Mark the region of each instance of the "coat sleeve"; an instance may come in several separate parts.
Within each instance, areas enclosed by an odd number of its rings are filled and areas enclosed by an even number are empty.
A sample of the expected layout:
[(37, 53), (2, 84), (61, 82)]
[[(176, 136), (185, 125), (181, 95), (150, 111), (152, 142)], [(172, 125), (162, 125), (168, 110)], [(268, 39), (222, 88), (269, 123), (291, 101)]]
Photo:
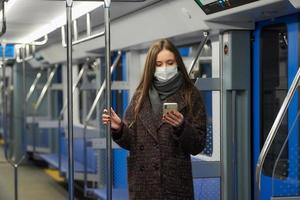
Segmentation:
[(197, 95), (194, 96), (192, 110), (193, 114), (192, 115), (188, 114), (185, 117), (183, 124), (179, 127), (174, 130), (174, 139), (178, 141), (182, 148), (185, 152), (190, 154), (195, 155), (199, 154), (204, 149), (206, 142), (206, 137), (207, 133), (206, 128), (206, 113), (203, 101), (199, 92), (197, 90)]
[(121, 129), (118, 131), (116, 131), (112, 130), (112, 139), (121, 147), (125, 149), (129, 150), (131, 149), (131, 145), (133, 141), (133, 139), (136, 134), (136, 126), (134, 118), (134, 114), (133, 110), (134, 110), (135, 103), (137, 96), (137, 94), (135, 94), (132, 99), (125, 113), (125, 116), (123, 122), (122, 120)]

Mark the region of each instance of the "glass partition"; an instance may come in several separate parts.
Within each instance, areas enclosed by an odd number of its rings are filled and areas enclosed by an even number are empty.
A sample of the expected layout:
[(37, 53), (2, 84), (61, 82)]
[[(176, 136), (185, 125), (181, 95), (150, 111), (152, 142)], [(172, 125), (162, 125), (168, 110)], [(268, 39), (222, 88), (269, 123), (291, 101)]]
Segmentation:
[[(299, 132), (299, 128), (300, 120), (299, 118), (300, 112), (299, 108), (293, 109), (295, 108), (293, 104), (291, 104), (287, 113), (285, 117), (290, 119), (292, 115), (294, 120), (289, 120), (290, 122), (287, 126), (284, 122), (280, 125), (279, 130), (283, 128), (288, 129), (288, 134), (286, 138), (284, 134), (283, 135), (279, 132), (276, 137), (285, 142), (280, 144), (281, 148), (278, 149), (278, 153), (274, 159), (274, 166), (272, 172), (272, 197), (294, 197), (300, 195), (299, 184), (300, 183), (299, 178)], [(299, 96), (297, 94), (293, 97), (294, 101)]]

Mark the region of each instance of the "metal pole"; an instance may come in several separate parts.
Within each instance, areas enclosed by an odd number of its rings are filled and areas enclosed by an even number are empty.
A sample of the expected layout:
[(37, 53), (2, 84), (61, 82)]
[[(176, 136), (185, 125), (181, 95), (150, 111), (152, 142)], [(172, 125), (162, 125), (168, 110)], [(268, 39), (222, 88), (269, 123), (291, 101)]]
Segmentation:
[(69, 193), (68, 200), (73, 200), (74, 198), (74, 168), (73, 147), (73, 105), (72, 84), (73, 84), (72, 77), (72, 8), (73, 0), (66, 0), (66, 4), (67, 32), (67, 90), (68, 114), (67, 119), (68, 117), (68, 185)]
[(2, 43), (2, 79), (3, 84), (2, 95), (3, 103), (2, 101), (3, 109), (3, 126), (4, 144), (4, 153), (6, 160), (9, 160), (8, 155), (8, 143), (7, 126), (7, 107), (6, 90), (6, 83), (5, 79), (6, 75), (6, 71), (5, 54), (5, 44)]
[[(86, 68), (83, 66), (78, 75), (77, 80), (75, 80), (75, 82), (73, 86), (73, 93), (74, 93), (81, 79), (82, 78)], [(63, 107), (60, 112), (59, 114), (59, 118), (62, 119), (65, 111), (67, 107), (68, 102), (66, 101), (63, 106)]]
[(238, 200), (238, 192), (241, 192), (237, 190), (238, 178), (237, 159), (237, 142), (236, 123), (236, 95), (237, 97), (236, 91), (233, 90), (232, 93), (232, 113), (232, 130), (233, 134), (232, 143), (233, 156), (232, 163), (233, 168), (232, 169), (232, 173), (234, 182), (233, 189), (234, 199), (237, 200)]
[(4, 138), (5, 144), (4, 143), (5, 152), (5, 156), (6, 160), (10, 163), (10, 165), (14, 167), (14, 194), (15, 200), (18, 200), (18, 165), (13, 164), (11, 160), (8, 157), (8, 145), (7, 140), (8, 142), (7, 125), (7, 89), (5, 80), (6, 74), (5, 52), (5, 50), (6, 44), (2, 44), (2, 63), (3, 61), (2, 70), (2, 74), (3, 88), (2, 92), (3, 104), (3, 126)]
[[(26, 88), (26, 65), (24, 57), (25, 55), (25, 50), (23, 47), (23, 54), (22, 71), (22, 95), (23, 99), (26, 99), (26, 92), (25, 94)], [(25, 137), (26, 133), (26, 104), (27, 106), (26, 101), (27, 100), (23, 101), (23, 131), (24, 131), (22, 137), (23, 150), (26, 151)]]
[[(99, 100), (102, 95), (106, 85), (106, 79), (101, 86), (99, 91), (98, 92), (90, 109), (88, 113), (84, 122), (83, 136), (84, 140), (84, 189), (86, 195), (87, 193), (88, 188), (87, 185), (87, 145), (86, 140), (87, 142), (86, 134), (87, 126), (90, 119), (92, 115), (96, 108), (97, 104)], [(110, 68), (110, 74), (113, 72), (120, 60), (122, 54), (121, 51), (118, 51), (118, 55), (112, 66)]]
[(87, 145), (86, 141), (87, 143), (86, 132), (87, 126), (87, 122), (84, 123), (83, 137), (83, 141), (84, 147), (83, 145), (84, 149), (83, 148), (84, 152), (84, 155), (83, 153), (84, 157), (84, 195), (87, 196), (88, 189), (87, 178), (88, 178), (87, 175), (88, 177), (87, 172), (88, 174), (87, 169)]
[(18, 200), (18, 165), (13, 165), (14, 169), (14, 182), (15, 192), (14, 190), (15, 196), (15, 200)]
[[(220, 135), (221, 141), (223, 137), (225, 137), (223, 132), (224, 122), (223, 124), (224, 118), (224, 113), (223, 115), (224, 105), (223, 106), (224, 98), (224, 92), (223, 73), (223, 65), (224, 67), (223, 60), (223, 39), (224, 33), (221, 32), (219, 35), (219, 60), (220, 68), (219, 66), (220, 71), (219, 74), (221, 82), (220, 98), (221, 99), (220, 106), (220, 112), (221, 110), (220, 117), (221, 127), (220, 131)], [(221, 150), (220, 154), (221, 166), (221, 180), (224, 180), (225, 175), (225, 171), (223, 163), (224, 163), (224, 159), (223, 146), (224, 148), (222, 141), (221, 143)], [(221, 181), (221, 199), (226, 199), (227, 191), (226, 193), (225, 186), (225, 182), (223, 181)]]
[[(111, 0), (104, 0), (105, 23), (105, 53), (106, 73), (106, 106), (108, 110), (110, 115), (111, 115), (110, 111), (111, 105), (111, 77), (110, 68), (111, 64), (110, 39), (110, 10)], [(111, 129), (111, 125), (109, 124), (106, 128), (106, 140), (107, 152), (106, 150), (107, 155), (106, 159), (107, 163), (107, 195), (106, 200), (111, 200), (112, 198), (112, 149), (111, 132), (110, 134)]]
[(90, 13), (87, 13), (86, 16), (86, 20), (87, 34), (88, 37), (91, 36), (91, 17)]
[(58, 127), (58, 134), (57, 132), (58, 136), (57, 134), (58, 140), (58, 170), (60, 174), (61, 168), (61, 156), (62, 152), (61, 145), (61, 124), (62, 118), (63, 117), (59, 116)]

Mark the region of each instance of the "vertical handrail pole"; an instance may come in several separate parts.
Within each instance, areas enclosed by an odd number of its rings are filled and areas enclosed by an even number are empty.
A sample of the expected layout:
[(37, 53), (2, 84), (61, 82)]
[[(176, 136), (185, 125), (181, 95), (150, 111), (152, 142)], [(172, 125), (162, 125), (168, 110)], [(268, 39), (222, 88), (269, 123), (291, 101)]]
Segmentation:
[(83, 135), (83, 141), (84, 147), (83, 145), (84, 149), (82, 150), (84, 150), (83, 154), (84, 156), (83, 161), (84, 159), (84, 195), (87, 196), (88, 188), (87, 179), (88, 177), (87, 172), (88, 174), (87, 169), (87, 143), (86, 145), (87, 140), (86, 135), (87, 124), (86, 120), (84, 124)]
[(17, 200), (18, 200), (18, 165), (13, 163), (8, 157), (8, 148), (7, 139), (8, 141), (7, 126), (8, 122), (7, 117), (7, 89), (5, 81), (6, 73), (5, 53), (6, 44), (3, 43), (1, 44), (2, 48), (2, 74), (3, 88), (2, 92), (3, 104), (3, 126), (4, 138), (5, 158), (14, 169), (14, 199)]
[(17, 165), (13, 165), (14, 169), (14, 188), (15, 200), (18, 200), (18, 165), (16, 164)]
[[(108, 110), (109, 115), (111, 115), (110, 109), (111, 107), (111, 77), (110, 70), (111, 62), (110, 41), (110, 12), (111, 0), (104, 0), (105, 25), (105, 53), (106, 73), (106, 106)], [(112, 148), (111, 133), (110, 135), (111, 129), (111, 125), (109, 124), (106, 128), (106, 145), (107, 149), (106, 154), (107, 154), (106, 158), (107, 164), (107, 195), (106, 200), (111, 200), (112, 198)]]
[[(78, 75), (77, 80), (75, 80), (75, 84), (74, 82), (72, 93), (74, 93), (80, 81), (83, 76), (84, 73), (86, 69), (85, 67), (82, 67)], [(60, 118), (63, 118), (63, 115), (67, 107), (68, 103), (67, 101), (66, 101), (63, 106), (59, 114)]]
[[(21, 143), (25, 146), (23, 146), (24, 149), (22, 150), (26, 150), (25, 140), (26, 130), (26, 107), (27, 103), (26, 98), (26, 68), (25, 57), (23, 57), (22, 67), (22, 98), (26, 100), (24, 102), (23, 100), (23, 105), (22, 109), (23, 113), (23, 132), (24, 130), (22, 137), (23, 142)], [(23, 56), (25, 55), (25, 52), (23, 48)]]
[(3, 43), (1, 44), (2, 48), (2, 80), (3, 84), (2, 95), (3, 103), (2, 101), (3, 109), (3, 120), (2, 118), (3, 123), (3, 127), (4, 143), (4, 153), (6, 160), (9, 160), (8, 155), (8, 142), (7, 125), (7, 107), (6, 90), (7, 90), (6, 85), (5, 79), (6, 75), (6, 71), (5, 54), (5, 44)]
[(67, 27), (67, 91), (68, 113), (67, 117), (68, 125), (68, 175), (68, 187), (69, 191), (68, 200), (73, 200), (74, 198), (74, 171), (73, 144), (73, 105), (72, 84), (73, 84), (72, 77), (72, 8), (73, 0), (66, 0), (66, 17), (67, 23), (66, 21)]
[[(59, 142), (58, 149), (58, 166), (59, 172), (61, 169), (61, 154), (62, 152), (60, 139), (62, 135), (61, 132), (61, 122), (63, 119), (63, 115), (65, 110), (66, 110), (68, 103), (68, 101), (66, 101), (63, 106), (59, 114), (58, 123), (58, 144)], [(77, 79), (74, 84), (72, 93), (74, 93), (86, 69), (84, 66), (83, 66), (78, 75)]]
[(58, 136), (57, 134), (58, 140), (58, 170), (60, 175), (61, 167), (61, 161), (62, 151), (61, 147), (62, 149), (61, 144), (62, 146), (61, 141), (61, 124), (62, 118), (63, 117), (59, 116), (58, 125)]
[[(14, 169), (14, 199), (17, 200), (18, 200), (18, 164), (14, 164), (13, 161), (8, 158), (8, 148), (7, 139), (8, 141), (7, 126), (8, 122), (7, 117), (7, 89), (5, 81), (6, 73), (5, 53), (6, 44), (3, 43), (1, 44), (2, 48), (2, 71), (2, 75), (3, 87), (2, 91), (3, 105), (3, 124), (4, 140), (4, 144), (5, 158)], [(21, 158), (20, 162), (24, 159), (22, 158)]]
[[(86, 144), (87, 140), (86, 136), (87, 126), (89, 121), (92, 116), (92, 115), (96, 108), (97, 104), (99, 100), (102, 95), (106, 85), (106, 80), (104, 80), (96, 96), (88, 113), (84, 122), (83, 136), (84, 140), (84, 192), (86, 196), (87, 194), (88, 189), (87, 184), (87, 142)], [(114, 62), (110, 68), (110, 74), (112, 74), (119, 62), (121, 58), (122, 52), (120, 51), (118, 51), (118, 55)]]
[(234, 191), (234, 199), (237, 200), (238, 198), (238, 191), (239, 193), (237, 186), (238, 180), (237, 157), (237, 140), (236, 123), (236, 111), (237, 91), (233, 90), (232, 93), (232, 109), (232, 130), (233, 134), (232, 141), (233, 159), (232, 158), (233, 168), (232, 170), (234, 183), (233, 189)]

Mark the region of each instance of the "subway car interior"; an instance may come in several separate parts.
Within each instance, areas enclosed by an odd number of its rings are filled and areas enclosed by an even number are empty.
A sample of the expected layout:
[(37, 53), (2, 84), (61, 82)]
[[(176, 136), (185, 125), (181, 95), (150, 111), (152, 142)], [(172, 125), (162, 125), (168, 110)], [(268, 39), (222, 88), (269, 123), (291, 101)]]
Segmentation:
[(128, 152), (113, 141), (110, 131), (101, 121), (103, 109), (112, 107), (122, 118), (142, 77), (148, 49), (153, 42), (163, 38), (170, 39), (178, 49), (191, 79), (202, 96), (207, 115), (206, 130), (207, 134), (205, 147), (199, 155), (191, 155), (194, 195), (194, 200), (300, 200), (300, 99), (298, 86), (300, 77), (300, 0), (0, 0), (0, 64), (0, 200), (105, 200), (129, 200), (127, 165)]

